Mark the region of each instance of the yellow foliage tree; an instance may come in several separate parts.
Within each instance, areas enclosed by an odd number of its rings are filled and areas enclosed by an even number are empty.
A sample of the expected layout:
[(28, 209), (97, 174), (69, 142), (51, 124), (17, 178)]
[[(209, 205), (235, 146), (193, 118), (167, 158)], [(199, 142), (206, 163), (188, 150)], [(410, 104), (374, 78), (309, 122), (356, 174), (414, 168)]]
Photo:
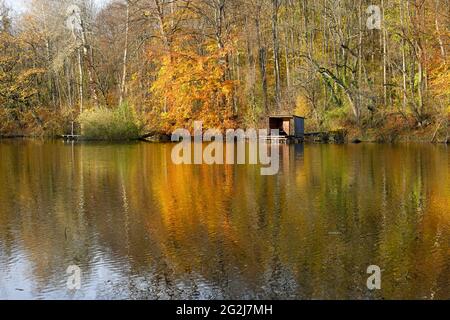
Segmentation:
[(30, 62), (31, 54), (29, 47), (21, 37), (15, 37), (3, 30), (0, 34), (0, 50), (1, 54), (0, 59), (0, 105), (8, 108), (19, 107), (23, 108), (31, 105), (36, 102), (35, 100), (38, 90), (35, 80), (38, 75), (45, 71), (39, 68), (34, 68)]
[(205, 128), (229, 128), (234, 126), (233, 113), (233, 96), (237, 85), (236, 81), (227, 79), (227, 56), (232, 50), (232, 46), (226, 46), (222, 50), (212, 43), (206, 43), (199, 54), (198, 47), (189, 46), (189, 39), (184, 39), (177, 44), (173, 45), (171, 50), (159, 57), (160, 65), (156, 80), (151, 87), (151, 91), (154, 95), (161, 111), (167, 121), (166, 130), (182, 127), (188, 127), (195, 121), (203, 121)]

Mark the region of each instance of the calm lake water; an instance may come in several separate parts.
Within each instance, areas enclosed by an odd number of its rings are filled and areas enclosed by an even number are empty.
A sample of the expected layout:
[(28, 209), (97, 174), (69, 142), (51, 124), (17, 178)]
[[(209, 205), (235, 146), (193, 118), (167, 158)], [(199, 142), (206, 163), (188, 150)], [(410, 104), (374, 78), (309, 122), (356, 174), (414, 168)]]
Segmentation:
[[(37, 299), (222, 299), (238, 298), (289, 299), (391, 299), (395, 298), (450, 299), (450, 150), (447, 146), (407, 144), (397, 145), (282, 145), (280, 171), (277, 176), (261, 176), (258, 166), (174, 166), (171, 161), (172, 144), (84, 144), (27, 140), (0, 140), (0, 298)], [(82, 272), (82, 287), (77, 292), (67, 289), (67, 267), (78, 264)], [(378, 265), (382, 270), (382, 289), (370, 292), (366, 285), (369, 265)]]

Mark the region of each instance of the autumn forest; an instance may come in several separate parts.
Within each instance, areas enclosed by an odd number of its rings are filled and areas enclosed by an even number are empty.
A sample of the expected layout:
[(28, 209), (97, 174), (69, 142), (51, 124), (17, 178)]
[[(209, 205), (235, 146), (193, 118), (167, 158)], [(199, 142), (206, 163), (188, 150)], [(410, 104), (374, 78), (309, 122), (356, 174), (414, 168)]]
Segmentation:
[(136, 137), (151, 132), (171, 133), (175, 128), (192, 127), (193, 121), (202, 120), (205, 127), (224, 128), (264, 127), (266, 116), (270, 114), (295, 114), (307, 117), (307, 131), (324, 131), (343, 130), (351, 135), (379, 141), (393, 141), (402, 136), (414, 136), (436, 142), (448, 141), (450, 105), (450, 61), (449, 56), (450, 16), (448, 0), (135, 0), (114, 0), (100, 4), (87, 0), (32, 0), (24, 12), (16, 13), (0, 0), (0, 136), (56, 136), (69, 132), (72, 121), (92, 137)]
[[(254, 305), (271, 300), (450, 300), (450, 0), (0, 0), (0, 299), (63, 300), (177, 300), (178, 306), (194, 299), (205, 305), (208, 300), (228, 300), (235, 305)], [(167, 304), (167, 315), (174, 315), (175, 306)], [(334, 310), (314, 304), (314, 311)], [(279, 129), (268, 134), (254, 129)], [(287, 309), (285, 303), (273, 312)]]

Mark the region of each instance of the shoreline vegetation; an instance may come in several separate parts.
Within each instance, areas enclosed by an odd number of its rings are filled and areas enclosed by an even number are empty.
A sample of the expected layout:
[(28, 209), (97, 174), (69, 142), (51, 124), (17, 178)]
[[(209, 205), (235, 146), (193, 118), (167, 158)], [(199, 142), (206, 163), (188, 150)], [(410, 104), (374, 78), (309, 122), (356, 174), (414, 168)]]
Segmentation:
[[(138, 115), (135, 109), (124, 103), (116, 108), (100, 107), (86, 110), (76, 118), (71, 113), (54, 115), (51, 111), (39, 108), (37, 111), (25, 113), (21, 123), (21, 118), (16, 116), (17, 121), (12, 124), (10, 119), (0, 122), (0, 139), (27, 138), (62, 139), (66, 135), (70, 135), (72, 128), (77, 136), (76, 140), (83, 141), (128, 141), (171, 142), (171, 133), (167, 131), (153, 131), (140, 120), (144, 118), (144, 114)], [(440, 123), (430, 123), (419, 129), (413, 119), (406, 120), (402, 117), (403, 122), (398, 120), (392, 124), (376, 128), (370, 127), (362, 128), (354, 124), (347, 124), (347, 127), (336, 130), (306, 131), (304, 142), (333, 143), (359, 143), (363, 142), (378, 143), (413, 142), (421, 142), (449, 144), (450, 140), (449, 130)], [(234, 127), (224, 127), (223, 132), (227, 129), (237, 129)], [(313, 130), (318, 128), (312, 126)]]
[[(267, 128), (267, 116), (279, 114), (295, 114), (306, 118), (306, 132), (317, 132), (309, 139), (318, 142), (380, 142), (419, 141), (449, 144), (450, 128), (450, 17), (446, 14), (447, 2), (438, 0), (408, 1), (395, 0), (376, 4), (382, 16), (367, 13), (368, 1), (361, 1), (356, 7), (353, 0), (310, 2), (302, 0), (219, 1), (191, 0), (187, 6), (185, 0), (112, 0), (97, 8), (88, 0), (65, 1), (32, 0), (27, 10), (18, 15), (4, 1), (0, 0), (0, 137), (34, 137), (53, 138), (73, 133), (85, 140), (115, 141), (145, 139), (153, 141), (167, 141), (170, 133), (179, 128), (192, 128), (194, 121), (202, 121), (206, 129)], [(377, 19), (382, 21), (377, 28), (368, 26)]]
[[(346, 144), (373, 143), (406, 143), (410, 142), (419, 143), (444, 144), (450, 144), (450, 137), (443, 139), (433, 139), (433, 131), (428, 129), (428, 130), (407, 131), (406, 133), (401, 133), (397, 134), (393, 137), (389, 137), (373, 135), (369, 133), (357, 135), (350, 135), (345, 131), (338, 131), (314, 133), (307, 134), (301, 143)], [(151, 133), (128, 136), (129, 137), (120, 136), (116, 137), (106, 136), (107, 132), (101, 132), (101, 136), (77, 136), (74, 140), (81, 142), (93, 142), (97, 141), (112, 142), (141, 141), (155, 143), (162, 143), (171, 142), (171, 135), (164, 133)], [(61, 133), (53, 136), (43, 135), (11, 134), (13, 135), (0, 135), (0, 140), (11, 139), (66, 139)], [(297, 143), (299, 142), (287, 142), (290, 143)]]

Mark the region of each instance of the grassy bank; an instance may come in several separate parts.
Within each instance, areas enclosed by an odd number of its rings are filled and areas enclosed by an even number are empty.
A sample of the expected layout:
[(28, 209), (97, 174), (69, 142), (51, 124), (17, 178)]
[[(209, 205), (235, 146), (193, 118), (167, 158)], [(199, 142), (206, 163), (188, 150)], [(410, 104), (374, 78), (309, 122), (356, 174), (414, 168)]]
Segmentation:
[(75, 122), (75, 134), (81, 134), (84, 140), (103, 140), (107, 141), (120, 140), (133, 140), (141, 137), (143, 130), (143, 126), (139, 120), (134, 109), (126, 104), (114, 109), (110, 109), (103, 107), (87, 110), (78, 116), (71, 112), (63, 110), (56, 111), (46, 108), (36, 108), (31, 110), (25, 111), (18, 109), (0, 109), (0, 138), (7, 138), (32, 137), (47, 138), (56, 138), (66, 134), (70, 134), (72, 130), (72, 122)]
[(99, 108), (89, 110), (81, 114), (78, 118), (81, 128), (81, 134), (83, 139), (92, 140), (104, 140), (108, 141), (129, 140), (134, 140), (138, 139), (142, 136), (143, 126), (139, 120), (134, 109), (126, 104), (124, 104), (115, 109)]

